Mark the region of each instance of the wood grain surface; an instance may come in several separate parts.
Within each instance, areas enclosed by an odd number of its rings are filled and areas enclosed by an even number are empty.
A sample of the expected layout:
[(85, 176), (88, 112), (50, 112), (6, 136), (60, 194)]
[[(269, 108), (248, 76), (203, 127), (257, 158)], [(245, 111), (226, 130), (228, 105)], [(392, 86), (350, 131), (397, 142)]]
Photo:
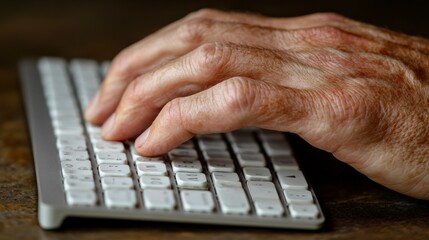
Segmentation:
[(376, 184), (326, 153), (313, 148), (293, 135), (294, 145), (315, 189), (327, 218), (327, 223), (321, 231), (313, 232), (166, 223), (131, 221), (80, 219), (67, 221), (62, 229), (55, 231), (42, 231), (37, 222), (37, 197), (29, 136), (27, 132), (17, 71), (17, 61), (24, 56), (52, 55), (66, 57), (85, 57), (99, 59), (112, 59), (118, 51), (148, 34), (194, 10), (204, 7), (214, 7), (227, 10), (239, 10), (257, 12), (274, 16), (291, 16), (320, 11), (334, 11), (361, 20), (411, 34), (429, 37), (429, 5), (424, 1), (393, 2), (389, 1), (222, 1), (158, 1), (154, 2), (134, 1), (17, 1), (13, 3), (2, 3), (0, 7), (0, 239), (216, 239), (241, 239), (245, 240), (260, 239), (429, 239), (429, 204), (396, 193)]

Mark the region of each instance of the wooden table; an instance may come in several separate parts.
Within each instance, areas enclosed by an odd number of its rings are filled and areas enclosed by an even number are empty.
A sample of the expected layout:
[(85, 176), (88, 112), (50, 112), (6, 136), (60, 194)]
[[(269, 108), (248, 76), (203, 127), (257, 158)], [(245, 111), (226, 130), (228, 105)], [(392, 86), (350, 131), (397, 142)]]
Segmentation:
[(68, 57), (87, 57), (99, 59), (110, 59), (121, 49), (170, 22), (196, 9), (209, 6), (225, 9), (254, 11), (275, 16), (289, 16), (321, 11), (335, 11), (362, 20), (408, 33), (429, 37), (429, 5), (423, 2), (416, 3), (407, 1), (407, 5), (398, 3), (362, 1), (345, 4), (341, 1), (322, 2), (318, 1), (264, 1), (257, 2), (237, 1), (209, 3), (192, 1), (145, 3), (121, 1), (103, 3), (99, 1), (79, 1), (56, 3), (28, 2), (2, 4), (0, 11), (0, 239), (112, 239), (116, 238), (133, 239), (252, 239), (351, 239), (366, 238), (389, 239), (412, 238), (429, 239), (429, 204), (396, 193), (376, 184), (347, 166), (334, 159), (328, 154), (311, 147), (295, 136), (294, 144), (322, 204), (327, 220), (326, 226), (321, 231), (311, 232), (180, 224), (105, 220), (77, 220), (67, 221), (64, 228), (58, 231), (42, 231), (37, 224), (36, 211), (37, 196), (29, 141), (16, 68), (18, 59), (24, 56), (50, 55)]

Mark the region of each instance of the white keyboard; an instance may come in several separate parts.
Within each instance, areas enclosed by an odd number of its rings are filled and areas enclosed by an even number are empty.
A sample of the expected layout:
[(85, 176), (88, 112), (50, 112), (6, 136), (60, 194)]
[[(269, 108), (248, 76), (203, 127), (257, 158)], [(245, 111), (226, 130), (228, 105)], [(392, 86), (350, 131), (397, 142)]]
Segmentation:
[(244, 129), (224, 134), (200, 135), (174, 149), (164, 156), (151, 158), (140, 156), (135, 150), (132, 142), (116, 142), (103, 140), (100, 135), (100, 127), (83, 122), (82, 112), (98, 88), (109, 64), (86, 59), (75, 59), (68, 62), (60, 58), (44, 57), (37, 59), (25, 59), (20, 65), (23, 93), (32, 143), (38, 187), (39, 203), (39, 222), (42, 228), (49, 229), (59, 228), (66, 217), (110, 218), (212, 224), (282, 228), (319, 229), (325, 220), (315, 194), (296, 160), (284, 133), (255, 129)]

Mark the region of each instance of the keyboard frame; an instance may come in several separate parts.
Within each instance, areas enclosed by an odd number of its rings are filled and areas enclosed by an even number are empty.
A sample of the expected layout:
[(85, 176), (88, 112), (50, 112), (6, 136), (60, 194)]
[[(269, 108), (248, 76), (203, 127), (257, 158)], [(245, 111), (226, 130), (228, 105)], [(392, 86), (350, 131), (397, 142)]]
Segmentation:
[[(88, 207), (82, 206), (71, 206), (67, 205), (62, 179), (61, 167), (54, 133), (44, 95), (37, 63), (38, 58), (28, 58), (20, 61), (19, 66), (20, 77), (28, 128), (31, 140), (38, 193), (38, 218), (40, 226), (44, 229), (58, 229), (66, 217), (101, 218), (173, 222), (200, 224), (208, 224), (276, 228), (313, 230), (320, 229), (325, 221), (325, 217), (310, 183), (309, 188), (313, 195), (315, 203), (320, 213), (318, 219), (305, 219), (291, 218), (287, 206), (285, 210), (287, 217), (276, 218), (272, 217), (261, 217), (254, 214), (255, 210), (252, 205), (250, 215), (226, 215), (218, 211), (207, 213), (184, 212), (178, 196), (175, 184), (173, 184), (176, 199), (179, 203), (178, 208), (174, 212), (149, 210), (142, 208), (142, 193), (137, 194), (138, 204), (136, 208), (130, 209), (107, 208), (99, 203), (95, 206)], [(98, 174), (95, 174), (96, 189), (98, 196), (98, 202), (100, 202), (101, 188)], [(130, 164), (134, 181), (138, 183), (135, 177), (135, 165)], [(282, 191), (279, 195), (284, 207), (286, 204)], [(168, 164), (169, 177), (172, 178), (172, 167)], [(94, 157), (90, 156), (93, 168), (96, 167)], [(210, 176), (208, 177), (209, 184), (213, 187)], [(131, 158), (128, 150), (127, 154), (129, 163)], [(248, 189), (244, 186), (247, 196), (249, 197)], [(216, 209), (220, 208), (216, 199)], [(278, 185), (278, 180), (274, 183)]]

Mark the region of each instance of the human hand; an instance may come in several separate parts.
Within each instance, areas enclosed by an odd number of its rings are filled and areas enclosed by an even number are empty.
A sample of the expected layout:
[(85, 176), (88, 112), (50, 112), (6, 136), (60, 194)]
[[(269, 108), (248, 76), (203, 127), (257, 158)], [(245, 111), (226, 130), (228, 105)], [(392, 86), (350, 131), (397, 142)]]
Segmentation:
[(333, 14), (326, 13), (290, 18), (274, 18), (238, 13), (229, 13), (213, 10), (202, 10), (191, 14), (151, 35), (124, 50), (114, 59), (99, 93), (86, 110), (85, 119), (96, 124), (103, 124), (102, 135), (107, 140), (124, 140), (141, 134), (136, 140), (136, 148), (142, 155), (160, 155), (189, 139), (195, 134), (204, 134), (224, 132), (250, 126), (296, 133), (311, 144), (327, 151), (377, 182), (399, 192), (421, 199), (429, 199), (429, 40), (393, 32)]

